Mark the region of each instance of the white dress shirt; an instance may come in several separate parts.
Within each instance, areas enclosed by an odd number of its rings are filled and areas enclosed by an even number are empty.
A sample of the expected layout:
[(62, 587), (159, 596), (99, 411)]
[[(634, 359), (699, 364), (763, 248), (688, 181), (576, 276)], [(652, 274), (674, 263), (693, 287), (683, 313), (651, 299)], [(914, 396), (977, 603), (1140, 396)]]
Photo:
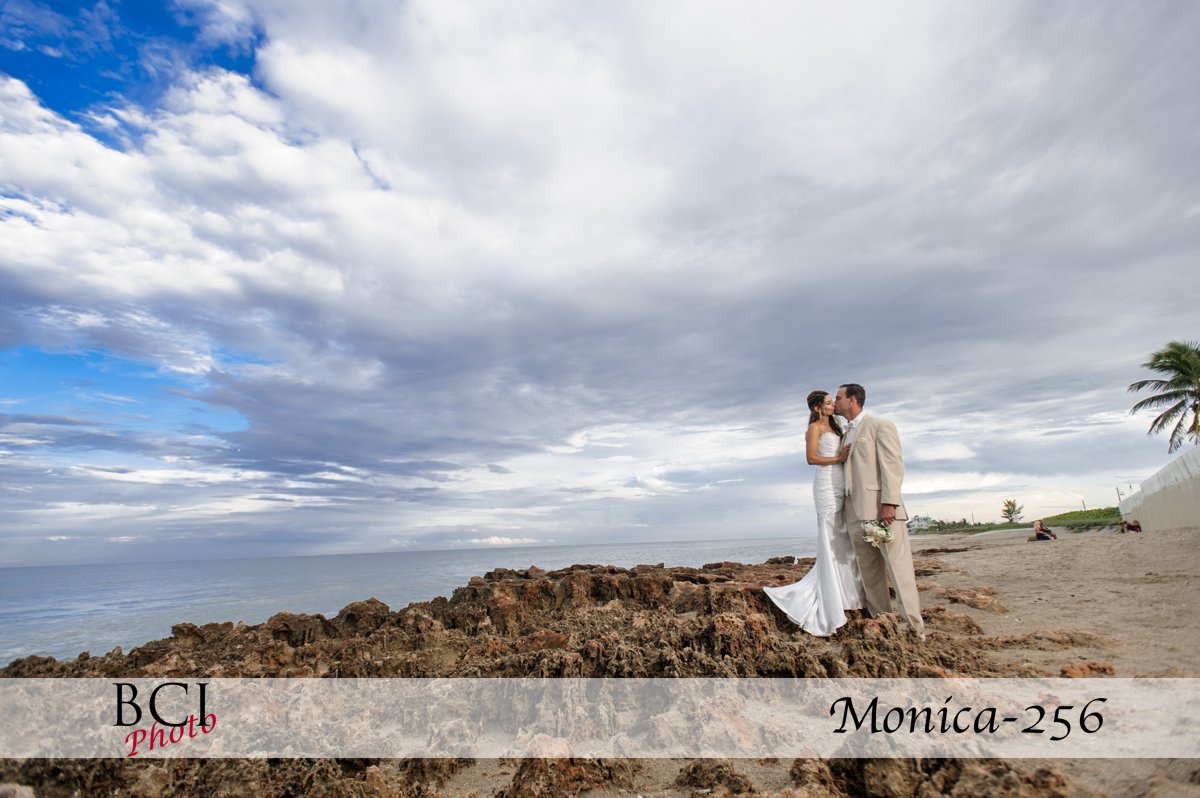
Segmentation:
[(847, 426), (846, 443), (853, 443), (857, 436), (857, 434), (862, 422), (867, 416), (867, 411), (863, 410), (854, 420), (847, 420)]
[[(852, 445), (856, 441), (862, 421), (866, 418), (867, 413), (864, 409), (854, 420), (847, 420), (847, 429), (844, 441), (844, 444)], [(850, 474), (850, 470), (847, 464), (845, 468), (845, 476), (844, 483), (846, 496), (850, 496), (852, 492), (852, 484)], [(853, 453), (853, 447), (850, 452)]]

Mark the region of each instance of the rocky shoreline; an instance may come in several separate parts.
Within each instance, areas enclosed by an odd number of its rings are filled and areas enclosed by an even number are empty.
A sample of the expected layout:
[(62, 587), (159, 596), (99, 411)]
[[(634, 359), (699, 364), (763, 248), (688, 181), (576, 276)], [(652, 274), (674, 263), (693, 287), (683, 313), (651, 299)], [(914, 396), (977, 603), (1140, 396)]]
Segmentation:
[[(64, 661), (35, 656), (18, 659), (0, 671), (3, 677), (807, 677), (902, 677), (1058, 675), (1003, 663), (985, 653), (1003, 642), (979, 639), (965, 645), (961, 637), (979, 637), (983, 630), (966, 615), (941, 606), (925, 610), (932, 636), (921, 646), (892, 618), (855, 617), (832, 639), (818, 639), (796, 630), (761, 593), (762, 585), (791, 582), (811, 568), (812, 559), (777, 558), (765, 564), (714, 563), (697, 568), (644, 565), (629, 569), (598, 565), (577, 565), (554, 571), (497, 569), (454, 591), (452, 597), (419, 602), (395, 611), (373, 598), (347, 605), (334, 617), (280, 613), (259, 625), (224, 623), (175, 625), (170, 638), (151, 642), (130, 651)], [(934, 575), (944, 567), (937, 558), (917, 561), (918, 575)], [(990, 597), (958, 590), (959, 601), (980, 603)]]
[[(500, 569), (473, 579), (450, 596), (393, 610), (373, 598), (350, 604), (334, 617), (281, 613), (258, 625), (227, 623), (175, 625), (172, 636), (130, 650), (63, 661), (37, 656), (16, 660), (0, 671), (2, 677), (666, 677), (973, 677), (1093, 675), (1092, 669), (1055, 672), (1000, 654), (1010, 648), (1074, 645), (1049, 634), (988, 636), (966, 607), (998, 612), (989, 588), (941, 588), (942, 603), (928, 602), (924, 613), (930, 637), (922, 645), (891, 616), (871, 620), (858, 614), (831, 639), (816, 638), (798, 631), (764, 596), (761, 586), (795, 581), (813, 562), (785, 557), (754, 565), (726, 562), (688, 567), (578, 565), (554, 571)], [(1066, 796), (1095, 794), (1056, 769), (995, 760), (834, 760), (758, 761), (566, 760), (56, 760), (0, 763), (0, 780), (33, 788), (38, 796), (123, 795), (505, 796), (753, 794), (770, 797), (882, 795), (931, 797), (945, 795)], [(925, 593), (937, 589), (934, 579), (948, 568), (942, 558), (964, 548), (946, 547), (919, 555), (915, 565)]]

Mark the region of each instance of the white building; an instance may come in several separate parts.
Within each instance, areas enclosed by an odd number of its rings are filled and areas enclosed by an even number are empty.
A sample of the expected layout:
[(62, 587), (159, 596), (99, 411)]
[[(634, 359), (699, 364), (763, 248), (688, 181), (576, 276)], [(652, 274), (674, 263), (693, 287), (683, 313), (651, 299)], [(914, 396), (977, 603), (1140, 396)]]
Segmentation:
[(907, 520), (907, 528), (910, 533), (916, 531), (928, 528), (932, 525), (934, 521), (931, 517), (917, 515)]

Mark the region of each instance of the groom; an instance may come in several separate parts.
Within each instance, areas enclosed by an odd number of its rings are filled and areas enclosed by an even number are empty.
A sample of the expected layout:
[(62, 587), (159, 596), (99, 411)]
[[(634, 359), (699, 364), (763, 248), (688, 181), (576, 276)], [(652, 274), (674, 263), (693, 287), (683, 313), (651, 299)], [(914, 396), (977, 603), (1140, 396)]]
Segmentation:
[[(924, 641), (924, 630), (905, 520), (907, 516), (901, 496), (903, 464), (899, 439), (894, 423), (873, 417), (864, 410), (866, 394), (862, 385), (845, 384), (838, 389), (835, 400), (835, 412), (848, 420), (849, 427), (845, 439), (849, 453), (845, 465), (846, 499), (844, 512), (847, 528), (853, 543), (870, 613), (875, 616), (892, 610), (888, 587), (889, 578), (895, 592), (899, 611), (920, 639)], [(876, 519), (883, 521), (892, 532), (892, 539), (877, 548), (863, 540), (862, 521)]]

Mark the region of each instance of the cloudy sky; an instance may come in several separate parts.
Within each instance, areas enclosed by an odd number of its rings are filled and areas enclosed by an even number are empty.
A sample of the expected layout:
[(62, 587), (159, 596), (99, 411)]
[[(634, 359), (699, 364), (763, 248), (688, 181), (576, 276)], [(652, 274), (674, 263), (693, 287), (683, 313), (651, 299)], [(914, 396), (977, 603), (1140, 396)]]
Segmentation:
[(750, 3), (614, 3), (271, 0), (178, 0), (174, 3), (0, 1), (0, 564), (71, 563), (616, 541), (811, 536), (815, 527), (803, 441), (806, 391), (855, 380), (868, 388), (868, 408), (897, 422), (906, 449), (906, 496), (911, 513), (995, 520), (1005, 497), (1024, 503), (1027, 517), (1108, 504), (1169, 461), (1166, 439), (1146, 437), (1149, 416), (1128, 416), (1146, 356), (1172, 339), (1196, 339), (1200, 242), (1200, 7), (1193, 3)]

